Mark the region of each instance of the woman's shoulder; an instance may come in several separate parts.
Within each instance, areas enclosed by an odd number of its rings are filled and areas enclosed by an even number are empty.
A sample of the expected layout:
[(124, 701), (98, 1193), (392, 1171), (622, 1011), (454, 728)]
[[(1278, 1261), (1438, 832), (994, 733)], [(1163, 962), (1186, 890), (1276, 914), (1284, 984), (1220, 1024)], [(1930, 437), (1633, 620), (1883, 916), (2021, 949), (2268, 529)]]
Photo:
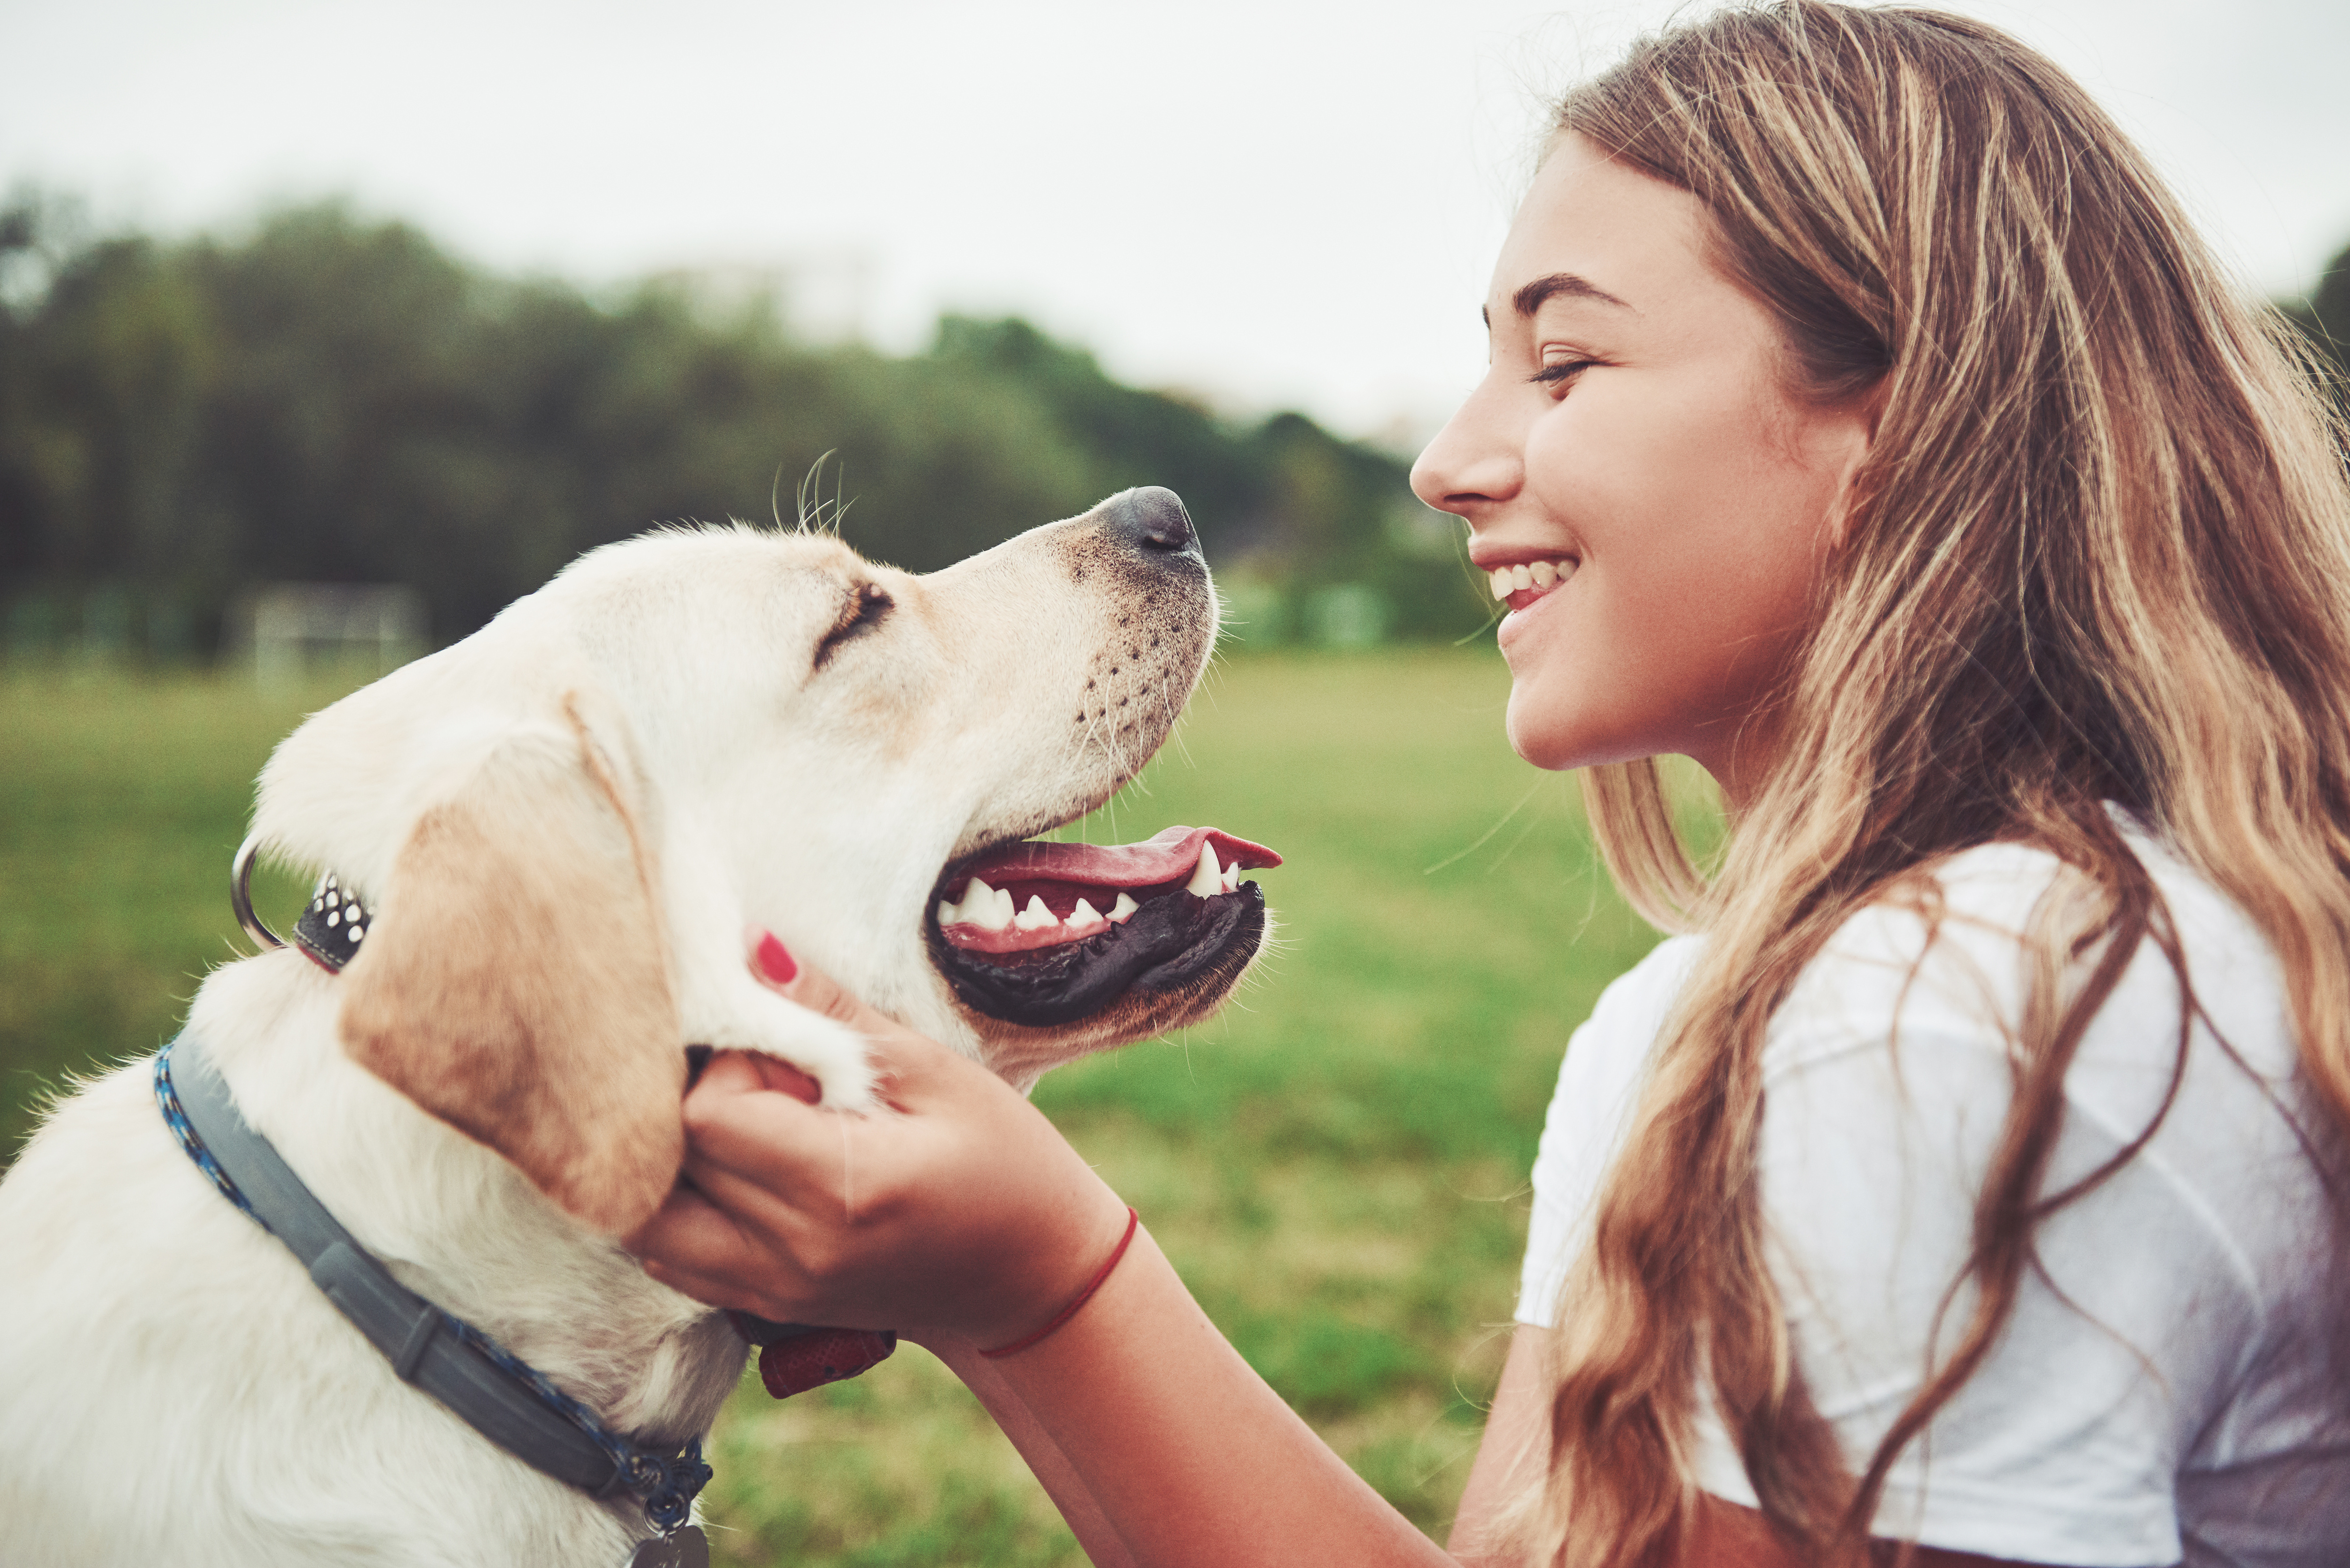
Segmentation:
[[(2083, 1029), (2063, 1075), (2064, 1128), (2049, 1177), (2059, 1189), (2119, 1157), (2129, 1168), (2078, 1210), (2085, 1224), (2130, 1216), (2112, 1235), (2169, 1239), (2154, 1250), (2174, 1262), (2199, 1251), (2231, 1292), (2257, 1301), (2300, 1290), (2287, 1282), (2325, 1220), (2324, 1175), (2310, 1158), (2311, 1114), (2282, 971), (2259, 928), (2210, 881), (2144, 825), (2123, 818), (2124, 837), (2159, 892), (2174, 944), (2143, 939)], [(2006, 843), (1970, 850), (1935, 867), (1930, 884), (1868, 907), (1840, 927), (1774, 1014), (1765, 1041), (1766, 1141), (1776, 1146), (1783, 1176), (1819, 1168), (1795, 1147), (1825, 1128), (1882, 1128), (1884, 1168), (1867, 1179), (1918, 1177), (1922, 1163), (1940, 1170), (1954, 1225), (1967, 1216), (2012, 1104), (2031, 1011), (2077, 994), (2090, 964), (2062, 964), (2048, 938), (2064, 929), (2041, 918), (2063, 907), (2074, 872), (2045, 851)]]
[(1544, 1138), (1555, 1137), (1567, 1118), (1592, 1124), (1577, 1130), (1577, 1137), (1593, 1136), (1627, 1111), (1664, 1021), (1702, 950), (1702, 940), (1692, 935), (1667, 938), (1603, 990), (1588, 1019), (1572, 1032), (1561, 1067)]
[[(1903, 1034), (1981, 1045), (2006, 1056), (2046, 961), (2044, 939), (2061, 928), (2061, 906), (2083, 888), (2081, 874), (2045, 848), (2000, 841), (1959, 852), (1898, 883), (1846, 919), (1806, 967), (1774, 1018), (1765, 1070), (1777, 1074), (1799, 1067), (1825, 1052)], [(2240, 909), (2153, 829), (2114, 807), (2124, 841), (2154, 883), (2186, 971), (2187, 987), (2158, 942), (2144, 940), (2100, 1014), (2101, 1035), (2086, 1054), (2094, 1061), (2117, 1042), (2132, 1054), (2159, 1054), (2198, 1010), (2249, 1066), (2272, 1080), (2291, 1074), (2295, 1059), (2282, 973), (2265, 938)]]
[[(2064, 1127), (2049, 1174), (2057, 1188), (2120, 1157), (2129, 1168), (2077, 1211), (2091, 1225), (2129, 1215), (2116, 1231), (2132, 1258), (2151, 1237), (2172, 1267), (2199, 1251), (2230, 1291), (2254, 1301), (2273, 1298), (2325, 1216), (2323, 1176), (2309, 1158), (2310, 1116), (2282, 971), (2261, 930), (2210, 880), (2142, 824), (2123, 820), (2124, 837), (2158, 888), (2176, 943), (2143, 940), (2083, 1030), (2064, 1074)], [(2089, 964), (2059, 965), (2047, 937), (2064, 929), (2041, 919), (2076, 875), (2046, 851), (2004, 843), (1970, 850), (1935, 867), (1930, 883), (1863, 909), (1836, 931), (1773, 1017), (1762, 1056), (1771, 1107), (1764, 1133), (1792, 1192), (1796, 1171), (1822, 1172), (1799, 1146), (1828, 1128), (1880, 1128), (1884, 1168), (1866, 1179), (1918, 1179), (1922, 1164), (1940, 1170), (1954, 1227), (1965, 1222), (2014, 1095), (2032, 1005), (2078, 994)], [(1847, 1149), (1869, 1140), (1846, 1131)], [(2109, 1259), (2116, 1278), (2133, 1271)]]
[[(1590, 1024), (1604, 1032), (1660, 1023), (1703, 951), (1705, 940), (1701, 935), (1687, 934), (1664, 938), (1634, 965), (1612, 980), (1603, 990), (1590, 1017)], [(1655, 1031), (1651, 1025), (1647, 1032), (1651, 1039)]]
[[(2338, 1298), (2319, 1255), (2336, 1218), (2308, 1143), (2282, 975), (2258, 928), (2155, 832), (2124, 821), (2123, 835), (2161, 896), (2188, 983), (2158, 941), (2142, 941), (2082, 1033), (2064, 1073), (2062, 1116), (2039, 1189), (2074, 1195), (2041, 1220), (2012, 1313), (1985, 1360), (1932, 1423), (1930, 1458), (1898, 1465), (1887, 1494), (1922, 1511), (1939, 1543), (2022, 1557), (1967, 1532), (2041, 1506), (2049, 1519), (2091, 1520), (2090, 1498), (2129, 1502), (2095, 1524), (2102, 1540), (2125, 1540), (2126, 1515), (2170, 1518), (2189, 1477), (2209, 1495), (2194, 1517), (2213, 1517), (2257, 1493), (2270, 1469), (2339, 1451), (2319, 1417), (2337, 1405), (2325, 1353)], [(2087, 966), (2053, 967), (2047, 949), (2074, 873), (2043, 850), (1998, 843), (1954, 856), (1844, 921), (1774, 1013), (1764, 1046), (1765, 1104), (1757, 1163), (1774, 1264), (1814, 1401), (1858, 1454), (1871, 1451), (1947, 1336), (1946, 1310), (1977, 1243), (1977, 1203), (2002, 1150), (2023, 1060), (2023, 1023), (2032, 1003), (2075, 993)], [(1701, 1481), (1736, 1501), (1742, 1481), (1734, 1447), (1710, 1428)], [(2340, 1484), (2338, 1463), (2322, 1457), (2324, 1484)]]

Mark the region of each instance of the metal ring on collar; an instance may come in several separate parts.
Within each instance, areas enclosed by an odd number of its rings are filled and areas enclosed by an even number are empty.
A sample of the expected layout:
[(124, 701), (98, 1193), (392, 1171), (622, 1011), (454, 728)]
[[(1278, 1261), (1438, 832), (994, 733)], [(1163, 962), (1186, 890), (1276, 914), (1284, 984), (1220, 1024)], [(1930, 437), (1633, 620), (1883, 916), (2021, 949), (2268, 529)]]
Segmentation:
[(252, 904), (249, 885), (253, 865), (262, 846), (262, 834), (255, 832), (245, 839), (237, 851), (233, 864), (231, 896), (232, 907), (243, 929), (265, 949), (282, 948), (286, 945), (256, 914)]

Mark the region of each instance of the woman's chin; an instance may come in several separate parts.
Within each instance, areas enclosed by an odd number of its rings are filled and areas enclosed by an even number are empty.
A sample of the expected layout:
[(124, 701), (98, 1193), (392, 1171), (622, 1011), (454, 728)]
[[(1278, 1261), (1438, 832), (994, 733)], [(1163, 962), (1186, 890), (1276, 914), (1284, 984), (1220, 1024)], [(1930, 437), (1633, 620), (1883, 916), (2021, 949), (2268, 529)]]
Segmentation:
[(1619, 703), (1607, 707), (1595, 702), (1592, 682), (1575, 678), (1584, 671), (1560, 672), (1555, 669), (1530, 670), (1513, 681), (1505, 713), (1505, 733), (1513, 750), (1523, 761), (1547, 771), (1559, 772), (1637, 759), (1675, 749), (1654, 727), (1639, 724), (1640, 715)]
[(1514, 752), (1530, 764), (1551, 771), (1561, 771), (1585, 764), (1589, 749), (1577, 725), (1561, 719), (1561, 704), (1555, 697), (1546, 701), (1538, 689), (1540, 682), (1522, 680), (1513, 683), (1505, 716), (1505, 733)]

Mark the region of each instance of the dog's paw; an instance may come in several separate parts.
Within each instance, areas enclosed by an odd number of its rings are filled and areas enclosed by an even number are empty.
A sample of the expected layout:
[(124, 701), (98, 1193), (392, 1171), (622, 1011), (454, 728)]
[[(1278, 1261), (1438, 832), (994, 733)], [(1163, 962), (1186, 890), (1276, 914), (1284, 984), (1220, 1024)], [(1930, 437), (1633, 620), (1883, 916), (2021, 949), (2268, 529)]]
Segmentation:
[(863, 1036), (848, 1025), (792, 1002), (745, 975), (684, 1017), (685, 1035), (690, 1042), (721, 1050), (740, 1050), (771, 1056), (806, 1072), (822, 1089), (821, 1104), (830, 1108), (860, 1111), (873, 1107), (875, 1078)]

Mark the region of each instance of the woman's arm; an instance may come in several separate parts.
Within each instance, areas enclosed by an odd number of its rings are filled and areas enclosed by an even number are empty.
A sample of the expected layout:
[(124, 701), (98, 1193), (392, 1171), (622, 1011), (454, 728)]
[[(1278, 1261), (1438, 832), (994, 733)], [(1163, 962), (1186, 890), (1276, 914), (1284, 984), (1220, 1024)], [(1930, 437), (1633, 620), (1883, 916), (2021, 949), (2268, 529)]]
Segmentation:
[[(1516, 1325), (1481, 1446), (1464, 1490), (1450, 1542), (1452, 1554), (1468, 1568), (1514, 1568), (1503, 1558), (1481, 1554), (1481, 1543), (1503, 1508), (1539, 1478), (1547, 1444), (1547, 1366), (1555, 1331), (1522, 1323)], [(1701, 1496), (1691, 1540), (1681, 1554), (1682, 1568), (1798, 1568), (1799, 1560), (1775, 1538), (1760, 1512), (1709, 1496)], [(1918, 1548), (1906, 1561), (1914, 1568), (2030, 1568), (2033, 1566), (1931, 1548)], [(1896, 1543), (1879, 1542), (1881, 1560), (1895, 1563)]]
[[(1451, 1552), (1468, 1568), (1519, 1568), (1490, 1545), (1492, 1528), (1511, 1501), (1541, 1479), (1547, 1446), (1547, 1369), (1554, 1331), (1523, 1323), (1516, 1325), (1482, 1439), (1463, 1493), (1450, 1542)], [(1798, 1568), (1798, 1559), (1774, 1539), (1760, 1514), (1709, 1497), (1700, 1498), (1693, 1535), (1679, 1556), (1683, 1568)], [(1919, 1568), (1962, 1568), (1961, 1562), (1922, 1552), (1914, 1561)]]
[(1067, 1464), (1055, 1493), (1090, 1545), (1112, 1537), (1139, 1568), (1328, 1563), (1445, 1564), (1451, 1560), (1350, 1470), (1243, 1360), (1206, 1318), (1145, 1229), (1085, 1307), (1043, 1342), (1001, 1359), (975, 1358), (970, 1346), (1011, 1344), (1051, 1319), (1091, 1278), (1127, 1229), (1127, 1209), (1027, 1101), (983, 1068), (871, 1013), (805, 969), (786, 994), (847, 1020), (870, 1036), (889, 1111), (857, 1117), (810, 1107), (789, 1093), (795, 1072), (734, 1052), (715, 1057), (686, 1103), (689, 1181), (630, 1242), (655, 1276), (703, 1300), (782, 1320), (896, 1329), (956, 1365), (985, 1366), (976, 1389), (1022, 1441), (1024, 1410), (1050, 1447), (1021, 1446)]
[(1043, 1427), (1139, 1564), (1436, 1564), (1451, 1561), (1342, 1462), (1239, 1355), (1199, 1308), (1146, 1230), (1097, 1293), (1063, 1328), (1028, 1350), (989, 1365)]
[(1539, 1479), (1546, 1449), (1544, 1380), (1551, 1331), (1520, 1324), (1514, 1329), (1484, 1432), (1461, 1500), (1449, 1542), (1453, 1556), (1471, 1568), (1504, 1568), (1503, 1559), (1482, 1554), (1485, 1542), (1505, 1506)]
[[(1145, 1230), (1084, 1309), (1039, 1345), (995, 1360), (971, 1347), (1010, 1344), (1044, 1324), (1081, 1290), (1125, 1231), (1127, 1210), (1033, 1106), (984, 1069), (863, 1008), (806, 969), (785, 993), (852, 1023), (871, 1039), (887, 1110), (858, 1117), (810, 1107), (792, 1092), (807, 1081), (785, 1064), (733, 1052), (715, 1058), (686, 1102), (689, 1180), (630, 1241), (654, 1276), (700, 1299), (775, 1319), (899, 1330), (961, 1371), (1032, 1464), (1097, 1563), (1157, 1568), (1180, 1565), (1451, 1563), (1343, 1463), (1244, 1362), (1202, 1313)], [(1462, 1545), (1530, 1473), (1544, 1423), (1544, 1331), (1520, 1327), (1454, 1534)], [(1710, 1503), (1682, 1562), (1690, 1568), (1793, 1568), (1755, 1513)], [(1988, 1561), (1926, 1551), (1918, 1568), (1967, 1568)]]
[(1074, 1534), (1093, 1568), (1139, 1568), (1135, 1559), (1066, 1455), (990, 1360), (978, 1355), (975, 1347), (955, 1340), (928, 1346), (971, 1389), (1026, 1462)]

